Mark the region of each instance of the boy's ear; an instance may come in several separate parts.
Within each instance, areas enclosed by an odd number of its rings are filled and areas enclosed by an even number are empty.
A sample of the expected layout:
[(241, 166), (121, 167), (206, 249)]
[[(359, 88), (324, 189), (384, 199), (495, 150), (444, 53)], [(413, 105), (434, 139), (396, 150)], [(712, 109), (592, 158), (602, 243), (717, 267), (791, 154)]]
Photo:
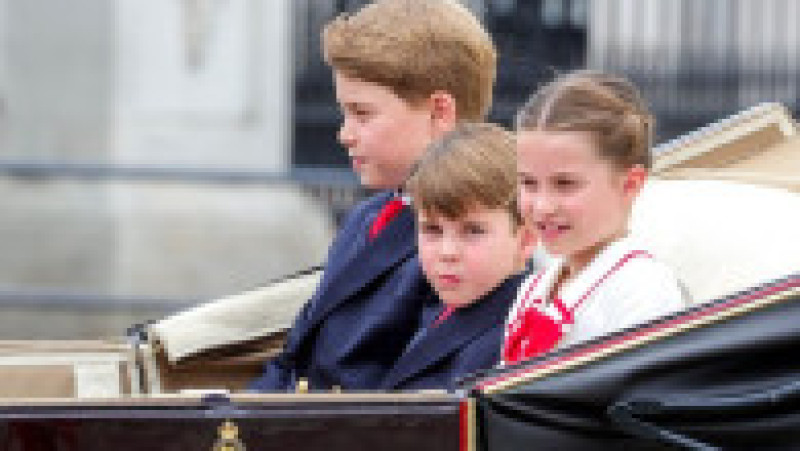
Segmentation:
[(632, 198), (639, 194), (647, 179), (648, 171), (641, 165), (635, 165), (626, 171), (625, 179), (623, 187), (623, 191), (626, 196)]
[(521, 248), (521, 255), (523, 259), (522, 263), (524, 266), (524, 261), (531, 257), (535, 251), (539, 241), (538, 236), (533, 227), (526, 223), (520, 225), (518, 230)]
[(430, 113), (434, 131), (439, 134), (452, 130), (455, 126), (457, 122), (457, 110), (456, 99), (448, 91), (438, 90), (431, 94), (429, 99), (430, 105)]

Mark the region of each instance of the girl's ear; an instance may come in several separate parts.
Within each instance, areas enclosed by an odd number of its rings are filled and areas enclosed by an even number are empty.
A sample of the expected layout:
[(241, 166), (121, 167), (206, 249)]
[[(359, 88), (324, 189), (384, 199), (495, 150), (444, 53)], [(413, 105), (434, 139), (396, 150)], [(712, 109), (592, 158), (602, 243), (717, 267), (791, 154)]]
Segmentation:
[(437, 135), (451, 130), (455, 127), (457, 120), (457, 107), (455, 98), (447, 91), (440, 90), (435, 92), (429, 97), (430, 111), (434, 131)]
[(635, 165), (626, 170), (625, 178), (623, 188), (623, 194), (632, 201), (636, 197), (643, 187), (647, 179), (648, 174), (648, 170), (641, 165)]

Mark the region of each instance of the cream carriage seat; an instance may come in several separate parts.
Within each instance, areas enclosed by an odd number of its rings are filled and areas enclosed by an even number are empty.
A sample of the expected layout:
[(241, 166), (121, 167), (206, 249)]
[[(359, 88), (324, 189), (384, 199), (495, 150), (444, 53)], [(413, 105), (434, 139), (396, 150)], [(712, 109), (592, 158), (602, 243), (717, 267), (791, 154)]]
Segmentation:
[(285, 334), (298, 312), (313, 294), (322, 276), (322, 268), (312, 268), (307, 271), (257, 289), (215, 300), (165, 318), (149, 326), (146, 342), (135, 344), (142, 370), (142, 391), (151, 394), (173, 392), (188, 389), (216, 389), (241, 390), (261, 373), (264, 361), (282, 349)]
[(164, 344), (168, 361), (175, 362), (210, 349), (233, 345), (265, 337), (279, 332), (289, 327), (300, 309), (312, 296), (322, 276), (322, 269), (314, 269), (260, 288), (215, 300), (164, 319), (152, 325), (149, 331)]
[(694, 303), (702, 303), (762, 284), (800, 271), (800, 195), (781, 189), (720, 180), (655, 180), (648, 183), (634, 205), (631, 221), (631, 234), (639, 238), (657, 258), (674, 268), (678, 277), (685, 285)]

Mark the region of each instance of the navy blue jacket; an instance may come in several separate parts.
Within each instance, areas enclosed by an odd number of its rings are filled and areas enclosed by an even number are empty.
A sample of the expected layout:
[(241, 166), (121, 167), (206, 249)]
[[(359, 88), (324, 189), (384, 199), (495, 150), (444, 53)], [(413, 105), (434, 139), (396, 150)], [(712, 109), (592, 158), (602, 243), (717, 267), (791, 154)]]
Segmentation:
[[(434, 327), (429, 327), (412, 343), (387, 374), (380, 387), (384, 390), (455, 389), (457, 380), (479, 370), (491, 368), (499, 362), (503, 340), (506, 317), (524, 277), (521, 273), (510, 277), (474, 304), (456, 310), (440, 324)], [(441, 301), (431, 296), (424, 309), (442, 310)]]
[(312, 389), (327, 389), (336, 386), (346, 389), (375, 389), (402, 352), (417, 328), (422, 304), (429, 296), (430, 288), (424, 279), (417, 257), (413, 214), (410, 208), (404, 208), (372, 242), (367, 239), (368, 229), (377, 213), (391, 197), (391, 193), (383, 192), (360, 203), (347, 218), (330, 249), (323, 277), (317, 291), (296, 318), (282, 353), (266, 363), (263, 375), (251, 384), (250, 388), (259, 391), (283, 391), (293, 389), (298, 378), (307, 378)]

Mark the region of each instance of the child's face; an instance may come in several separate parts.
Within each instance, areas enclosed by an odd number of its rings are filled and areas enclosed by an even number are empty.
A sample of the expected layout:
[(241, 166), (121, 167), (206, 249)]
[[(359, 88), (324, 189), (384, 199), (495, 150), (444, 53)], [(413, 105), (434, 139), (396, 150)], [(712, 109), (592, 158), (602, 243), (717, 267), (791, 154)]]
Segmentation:
[(517, 146), (520, 206), (526, 221), (539, 236), (546, 250), (551, 254), (564, 256), (574, 268), (579, 269), (591, 260), (604, 245), (626, 233), (628, 216), (632, 202), (643, 182), (646, 172), (639, 166), (624, 171), (616, 168), (611, 163), (601, 158), (590, 133), (571, 132), (524, 131), (518, 135)]
[(522, 227), (515, 227), (510, 212), (504, 209), (493, 209), (477, 206), (472, 208), (461, 218), (451, 219), (428, 212), (417, 211), (417, 235), (420, 259), (424, 272), (443, 302), (454, 307), (470, 304), (495, 287), (506, 278), (522, 268), (529, 239)]
[(339, 132), (339, 140), (348, 151), (354, 170), (359, 174), (362, 184), (371, 188), (386, 189), (397, 188), (403, 183), (412, 165), (421, 155), (434, 136), (435, 129), (428, 104), (412, 105), (397, 96), (389, 89), (381, 85), (348, 77), (338, 72), (334, 74), (337, 100), (343, 114), (343, 120)]

